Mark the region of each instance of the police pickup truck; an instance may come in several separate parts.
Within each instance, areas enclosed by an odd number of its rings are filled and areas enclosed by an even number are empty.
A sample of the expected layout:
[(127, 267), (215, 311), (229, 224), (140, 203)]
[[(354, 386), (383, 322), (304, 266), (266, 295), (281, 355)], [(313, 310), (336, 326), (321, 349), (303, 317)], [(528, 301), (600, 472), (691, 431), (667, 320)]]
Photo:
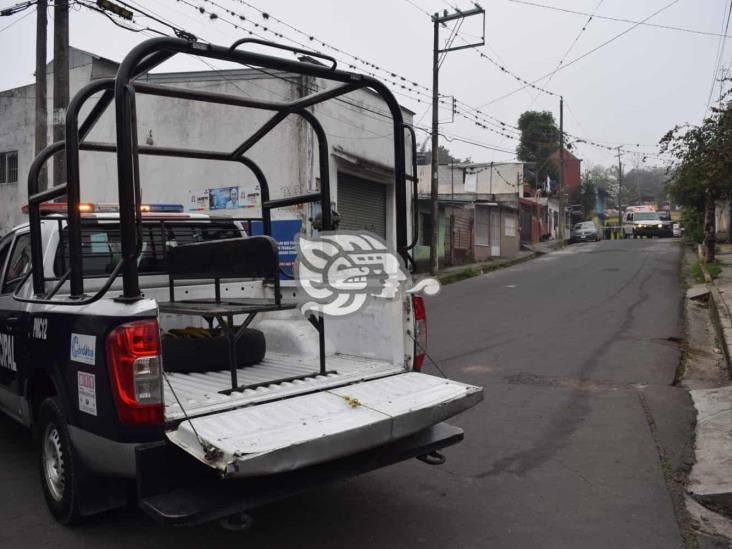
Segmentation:
[[(390, 92), (377, 80), (331, 67), (260, 55), (234, 46), (224, 47), (170, 38), (157, 38), (141, 43), (123, 60), (115, 79), (95, 80), (76, 94), (67, 111), (65, 142), (54, 143), (38, 155), (29, 170), (28, 221), (0, 239), (0, 409), (35, 432), (41, 485), (51, 513), (65, 525), (87, 515), (124, 504), (134, 484), (137, 504), (149, 515), (165, 523), (194, 524), (217, 519), (233, 521), (251, 508), (326, 483), (414, 457), (435, 465), (445, 460), (438, 450), (461, 441), (463, 432), (443, 421), (482, 400), (481, 388), (420, 373), (427, 330), (423, 298), (399, 289), (391, 298), (372, 299), (359, 311), (340, 318), (303, 310), (303, 288), (283, 276), (276, 242), (271, 238), (271, 209), (301, 203), (320, 203), (320, 228), (333, 229), (326, 138), (316, 118), (307, 107), (365, 86), (382, 96), (394, 119), (394, 250), (409, 264), (409, 189), (406, 184), (404, 127), (399, 107)], [(270, 199), (266, 176), (244, 152), (278, 123), (271, 120), (232, 153), (142, 146), (137, 143), (134, 96), (137, 92), (274, 111), (277, 122), (289, 115), (303, 117), (314, 129), (320, 153), (320, 189), (307, 195)], [(255, 235), (251, 222), (149, 207), (141, 202), (139, 160), (140, 154), (236, 162), (255, 173), (262, 191), (261, 234)], [(138, 81), (136, 77), (179, 53), (308, 75), (337, 85), (286, 103), (157, 86)], [(119, 201), (114, 207), (80, 202), (79, 150), (117, 155)], [(68, 182), (42, 192), (37, 175), (49, 158), (62, 150), (66, 156)], [(86, 142), (88, 133), (108, 106), (114, 105), (117, 137), (113, 143)], [(78, 121), (81, 108), (94, 97), (85, 120)], [(65, 202), (48, 202), (66, 196)]]

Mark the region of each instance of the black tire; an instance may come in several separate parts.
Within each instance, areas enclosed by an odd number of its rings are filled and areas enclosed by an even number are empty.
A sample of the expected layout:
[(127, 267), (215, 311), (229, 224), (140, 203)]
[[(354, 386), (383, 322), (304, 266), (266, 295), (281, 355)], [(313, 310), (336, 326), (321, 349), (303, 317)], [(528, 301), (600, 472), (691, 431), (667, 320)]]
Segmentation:
[[(209, 338), (164, 338), (162, 343), (164, 371), (185, 373), (200, 372), (229, 370), (229, 358), (228, 341), (222, 334)], [(264, 334), (259, 330), (245, 327), (237, 343), (237, 360), (239, 368), (253, 365), (261, 362), (266, 353), (266, 342)]]
[(50, 512), (60, 524), (70, 525), (78, 522), (81, 518), (80, 507), (80, 479), (82, 465), (74, 453), (63, 408), (58, 397), (44, 399), (40, 407), (36, 428), (39, 472), (42, 489)]

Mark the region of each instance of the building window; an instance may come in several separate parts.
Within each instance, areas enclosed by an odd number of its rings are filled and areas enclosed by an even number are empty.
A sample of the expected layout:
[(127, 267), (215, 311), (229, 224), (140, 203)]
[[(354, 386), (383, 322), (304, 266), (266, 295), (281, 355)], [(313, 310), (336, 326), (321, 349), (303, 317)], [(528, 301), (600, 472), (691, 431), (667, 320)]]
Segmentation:
[(5, 183), (15, 183), (18, 179), (18, 155), (17, 151), (1, 152), (0, 155), (0, 184)]
[(516, 237), (516, 218), (512, 215), (504, 217), (504, 230), (505, 236), (512, 237)]

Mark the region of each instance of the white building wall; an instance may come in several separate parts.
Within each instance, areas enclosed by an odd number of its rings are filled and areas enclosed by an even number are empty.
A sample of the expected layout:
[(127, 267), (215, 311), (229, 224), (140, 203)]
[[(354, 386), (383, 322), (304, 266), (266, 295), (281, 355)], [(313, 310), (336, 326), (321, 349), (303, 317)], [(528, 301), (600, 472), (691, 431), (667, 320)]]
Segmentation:
[[(439, 195), (461, 194), (472, 191), (466, 190), (464, 182), (468, 173), (475, 173), (477, 178), (476, 192), (480, 194), (513, 194), (521, 191), (521, 187), (523, 180), (523, 163), (517, 162), (510, 162), (506, 163), (483, 163), (444, 165), (439, 165)], [(420, 194), (429, 194), (431, 186), (431, 164), (418, 166), (419, 186)]]
[[(14, 183), (0, 184), (0, 234), (4, 234), (9, 229), (27, 219), (21, 212), (21, 208), (27, 201), (27, 180), (29, 167), (35, 155), (35, 85), (30, 85), (0, 93), (0, 152), (18, 151), (18, 180)], [(72, 95), (90, 80), (92, 66), (91, 61), (87, 64), (71, 69), (69, 77), (69, 88)], [(47, 99), (48, 125), (47, 142), (52, 143), (53, 101), (52, 83), (53, 79), (52, 72), (47, 71)], [(53, 165), (49, 163), (48, 180), (52, 182)]]
[[(138, 140), (143, 145), (151, 135), (154, 145), (224, 151), (232, 151), (271, 116), (272, 112), (183, 100), (139, 95), (138, 100)], [(263, 170), (267, 178), (272, 199), (314, 191), (319, 181), (317, 142), (308, 124), (298, 116), (290, 116), (247, 153)], [(182, 203), (188, 210), (191, 192), (215, 187), (238, 186), (254, 190), (257, 184), (255, 177), (242, 165), (234, 163), (141, 156), (140, 172), (143, 202)], [(0, 234), (26, 219), (19, 208), (27, 202), (27, 173), (34, 154), (34, 116), (33, 85), (0, 94), (0, 151), (19, 150), (19, 182), (0, 186)], [(338, 150), (375, 164), (391, 168), (394, 164), (392, 121), (383, 116), (332, 100), (313, 108), (328, 136), (330, 151)], [(289, 82), (259, 74), (255, 77), (248, 71), (236, 71), (235, 75), (214, 72), (153, 75), (149, 79), (157, 84), (180, 86), (278, 101), (289, 101), (303, 94), (298, 77), (288, 76)], [(118, 202), (115, 154), (81, 151), (81, 200), (92, 202)], [(369, 110), (386, 113), (386, 105), (379, 97), (364, 89), (345, 96), (348, 102), (366, 106)], [(115, 123), (110, 108), (91, 133), (88, 140), (114, 142)], [(71, 70), (71, 94), (91, 79), (92, 68), (90, 64)], [(275, 210), (274, 218), (302, 218), (305, 222), (312, 214), (310, 205)], [(330, 158), (331, 199), (337, 203), (337, 171), (343, 164), (331, 153)], [(387, 204), (388, 237), (394, 236), (394, 199), (389, 198)], [(259, 218), (261, 209), (248, 208), (237, 210), (225, 210), (227, 214)], [(381, 184), (391, 185), (391, 176), (382, 178)], [(411, 122), (411, 113), (404, 111), (405, 122)], [(49, 125), (51, 121), (51, 94), (49, 89)], [(411, 163), (407, 144), (407, 167)], [(308, 87), (316, 85), (310, 80)]]

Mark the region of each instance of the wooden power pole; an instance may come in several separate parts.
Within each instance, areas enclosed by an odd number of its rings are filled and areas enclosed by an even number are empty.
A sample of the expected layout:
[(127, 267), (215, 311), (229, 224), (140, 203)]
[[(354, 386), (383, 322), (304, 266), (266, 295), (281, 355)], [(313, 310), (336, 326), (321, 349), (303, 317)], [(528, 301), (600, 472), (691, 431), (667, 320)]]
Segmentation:
[[(47, 53), (47, 0), (38, 0), (37, 4), (36, 37), (36, 58), (35, 81), (35, 153), (39, 154), (47, 145), (47, 84), (46, 75)], [(47, 171), (44, 166), (39, 176), (40, 191), (47, 189)]]
[(559, 161), (559, 238), (562, 243), (565, 237), (565, 219), (564, 190), (565, 186), (564, 175), (564, 154), (565, 144), (563, 118), (563, 97), (560, 97), (560, 138)]
[(620, 228), (620, 236), (623, 237), (623, 221), (621, 200), (622, 182), (622, 157), (621, 146), (617, 146), (618, 168), (618, 193), (617, 197), (618, 217), (618, 224)]
[[(54, 5), (54, 70), (53, 93), (53, 141), (61, 141), (65, 139), (65, 119), (69, 98), (69, 9), (68, 0), (55, 0)], [(66, 175), (65, 154), (62, 152), (55, 155), (53, 166), (53, 182), (55, 186), (66, 182)]]

